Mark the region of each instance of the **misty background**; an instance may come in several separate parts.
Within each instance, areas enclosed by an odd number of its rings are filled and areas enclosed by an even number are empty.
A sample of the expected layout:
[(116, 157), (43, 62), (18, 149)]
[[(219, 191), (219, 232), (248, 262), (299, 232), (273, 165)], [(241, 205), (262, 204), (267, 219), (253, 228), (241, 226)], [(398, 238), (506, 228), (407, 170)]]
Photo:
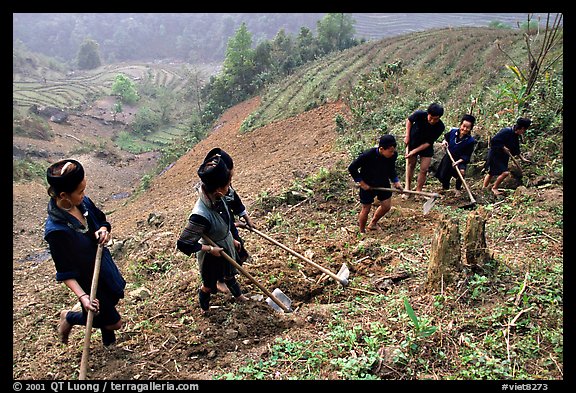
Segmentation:
[[(165, 59), (190, 63), (210, 63), (223, 61), (228, 40), (244, 22), (252, 35), (255, 45), (265, 40), (271, 40), (282, 30), (285, 35), (296, 37), (304, 27), (316, 34), (317, 24), (327, 13), (13, 13), (13, 44), (72, 65), (83, 42), (88, 38), (97, 42), (102, 61), (107, 64), (129, 61), (147, 61)], [(354, 36), (358, 41), (382, 39), (386, 37), (435, 28), (467, 26), (490, 26), (517, 28), (518, 24), (526, 21), (527, 13), (351, 13), (354, 24)]]

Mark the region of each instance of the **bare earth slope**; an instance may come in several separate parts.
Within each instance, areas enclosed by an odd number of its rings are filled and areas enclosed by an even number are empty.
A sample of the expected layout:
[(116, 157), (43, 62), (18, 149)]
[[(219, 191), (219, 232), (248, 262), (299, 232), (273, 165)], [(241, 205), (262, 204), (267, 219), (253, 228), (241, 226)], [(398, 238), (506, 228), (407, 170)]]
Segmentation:
[[(82, 128), (74, 117), (66, 128), (56, 128), (58, 137), (49, 147), (58, 150), (50, 159), (73, 156), (86, 164), (88, 179), (87, 194), (109, 214), (114, 243), (109, 246), (128, 283), (125, 297), (118, 306), (125, 325), (117, 334), (117, 344), (112, 350), (102, 347), (99, 331), (93, 330), (88, 378), (103, 380), (208, 380), (225, 374), (242, 376), (239, 370), (253, 360), (270, 360), (277, 339), (296, 340), (309, 346), (260, 374), (262, 379), (287, 379), (304, 358), (302, 354), (333, 334), (332, 325), (337, 315), (353, 326), (369, 331), (372, 322), (384, 323), (396, 342), (401, 342), (404, 326), (396, 319), (403, 310), (390, 308), (387, 302), (369, 301), (376, 294), (410, 293), (410, 302), (419, 315), (434, 311), (435, 296), (423, 290), (431, 241), (442, 215), (439, 208), (467, 203), (466, 192), (457, 198), (447, 192), (427, 216), (422, 214), (423, 200), (393, 196), (393, 208), (382, 223), (382, 229), (360, 237), (357, 232), (358, 195), (352, 187), (336, 196), (315, 195), (299, 204), (283, 204), (264, 209), (256, 203), (262, 194), (277, 195), (295, 181), (318, 173), (321, 168), (333, 168), (341, 159), (346, 165), (349, 159), (336, 148), (335, 115), (347, 112), (341, 103), (333, 103), (244, 134), (238, 132), (242, 122), (260, 103), (257, 97), (228, 110), (208, 136), (152, 182), (149, 189), (132, 199), (113, 199), (114, 194), (134, 191), (141, 176), (156, 163), (153, 155), (137, 156), (119, 152), (111, 156), (100, 156), (97, 151), (75, 156), (76, 141), (64, 135), (72, 132), (79, 140), (110, 131), (96, 121)], [(203, 317), (195, 294), (200, 283), (195, 258), (179, 253), (174, 244), (195, 202), (196, 170), (207, 152), (214, 147), (222, 147), (234, 158), (235, 172), (233, 183), (261, 231), (336, 273), (344, 262), (350, 268), (350, 285), (346, 290), (329, 278), (322, 281), (321, 272), (252, 233), (240, 230), (252, 259), (244, 265), (268, 290), (279, 288), (292, 300), (293, 314), (277, 313), (260, 300), (237, 304), (226, 294), (213, 295), (210, 313)], [(13, 350), (12, 373), (14, 379), (78, 379), (85, 329), (74, 327), (67, 347), (57, 341), (56, 328), (60, 311), (74, 306), (76, 300), (68, 289), (54, 280), (54, 267), (42, 239), (47, 197), (45, 187), (39, 183), (13, 184)], [(442, 319), (444, 314), (438, 314), (433, 324), (444, 327), (442, 332), (429, 338), (430, 350), (442, 347), (448, 360), (459, 359), (461, 334), (468, 334), (475, 324), (466, 319), (471, 309), (470, 292), (463, 286), (458, 294), (446, 288), (448, 295), (459, 299), (454, 312), (460, 320)], [(540, 243), (507, 240), (511, 233), (488, 234), (488, 248), (500, 259), (522, 272), (524, 262), (543, 252)], [(550, 212), (562, 208), (562, 188), (524, 189), (524, 193), (543, 209), (539, 212), (524, 211), (513, 220), (537, 220), (547, 224), (554, 218)], [(385, 379), (414, 379), (414, 375), (383, 355), (395, 349), (382, 346), (382, 357), (370, 370), (372, 376)], [(454, 364), (429, 356), (434, 374), (418, 375), (418, 379), (442, 379), (454, 372)], [(546, 254), (562, 258), (562, 229), (550, 224)], [(326, 354), (325, 362), (312, 377), (318, 379), (342, 379)], [(524, 366), (536, 376), (546, 367), (546, 378), (563, 379), (555, 364), (544, 366), (531, 362)], [(238, 281), (250, 297), (257, 299), (262, 292), (242, 275)], [(482, 297), (482, 308), (498, 302), (500, 294), (491, 292)], [(483, 199), (479, 178), (469, 180), (479, 202)], [(531, 311), (535, 321), (546, 318), (544, 309)], [(453, 209), (449, 213), (465, 221), (467, 212)], [(505, 217), (496, 207), (488, 222)], [(393, 282), (383, 279), (397, 273), (403, 278)], [(35, 141), (14, 140), (14, 145), (24, 146)], [(350, 358), (360, 359), (364, 354), (350, 352)], [(438, 191), (431, 180), (430, 191)]]
[(330, 168), (340, 159), (345, 159), (345, 155), (336, 151), (335, 145), (336, 135), (333, 118), (342, 111), (342, 105), (338, 103), (330, 104), (289, 119), (266, 126), (249, 133), (240, 133), (239, 129), (244, 120), (259, 104), (258, 97), (238, 105), (224, 114), (210, 135), (199, 143), (162, 175), (153, 182), (151, 188), (140, 198), (111, 216), (120, 237), (132, 232), (136, 221), (147, 219), (150, 212), (166, 214), (166, 226), (177, 228), (184, 224), (196, 200), (194, 185), (198, 182), (197, 169), (208, 151), (215, 147), (221, 147), (234, 158), (235, 174), (233, 185), (247, 206), (262, 192), (277, 193), (284, 188), (288, 187), (295, 178), (308, 176), (317, 173), (321, 167)]

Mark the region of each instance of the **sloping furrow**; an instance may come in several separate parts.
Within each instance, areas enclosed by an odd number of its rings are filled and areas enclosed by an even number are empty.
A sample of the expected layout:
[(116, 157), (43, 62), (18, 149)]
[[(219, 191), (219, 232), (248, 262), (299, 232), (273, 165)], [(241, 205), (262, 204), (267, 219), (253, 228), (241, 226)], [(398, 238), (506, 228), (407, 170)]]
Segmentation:
[[(268, 123), (285, 117), (283, 113), (292, 99), (304, 89), (307, 83), (311, 83), (316, 77), (321, 70), (321, 65), (318, 63), (312, 63), (309, 67), (305, 67), (297, 73), (289, 77), (284, 79), (282, 83), (274, 86), (272, 91), (269, 87), (267, 93), (262, 97), (261, 105), (255, 116), (261, 119), (266, 119)], [(281, 108), (283, 110), (277, 110)]]
[[(363, 56), (367, 50), (362, 46), (358, 46), (345, 51), (334, 54), (323, 61), (314, 63), (312, 67), (307, 69), (305, 77), (295, 74), (286, 80), (279, 89), (281, 93), (268, 103), (268, 96), (263, 101), (267, 101), (266, 108), (272, 107), (283, 108), (281, 111), (277, 111), (272, 115), (262, 111), (263, 117), (268, 118), (269, 121), (274, 121), (288, 117), (296, 114), (323, 95), (327, 98), (326, 92), (331, 84), (331, 80), (344, 70), (348, 68), (351, 63), (355, 62)], [(351, 57), (351, 52), (356, 54)]]
[(178, 138), (185, 134), (186, 132), (187, 131), (181, 128), (175, 127), (174, 128), (166, 129), (168, 130), (159, 131), (157, 135), (161, 137), (162, 138), (171, 139)]
[(67, 107), (68, 103), (65, 98), (57, 94), (51, 94), (47, 95), (41, 92), (26, 91), (22, 91), (13, 95), (13, 101), (17, 101), (16, 102), (18, 106), (24, 106), (24, 102), (26, 106), (30, 106), (34, 104), (42, 106), (52, 106), (62, 108)]
[(346, 68), (343, 67), (334, 74), (334, 78), (330, 82), (330, 87), (327, 96), (334, 100), (340, 97), (349, 91), (361, 75), (366, 73), (377, 67), (382, 63), (381, 59), (382, 55), (388, 48), (388, 46), (374, 44), (366, 47), (363, 51), (358, 53), (356, 58), (352, 62), (348, 64)]
[(487, 26), (492, 22), (498, 21), (513, 27), (526, 20), (526, 14), (520, 13), (429, 13), (425, 14), (403, 13), (359, 13), (353, 15), (356, 22), (355, 26), (356, 36), (360, 38), (363, 37), (370, 40), (375, 40), (394, 35), (400, 35), (407, 34), (412, 32), (451, 27), (454, 28), (467, 26), (470, 27), (478, 27)]

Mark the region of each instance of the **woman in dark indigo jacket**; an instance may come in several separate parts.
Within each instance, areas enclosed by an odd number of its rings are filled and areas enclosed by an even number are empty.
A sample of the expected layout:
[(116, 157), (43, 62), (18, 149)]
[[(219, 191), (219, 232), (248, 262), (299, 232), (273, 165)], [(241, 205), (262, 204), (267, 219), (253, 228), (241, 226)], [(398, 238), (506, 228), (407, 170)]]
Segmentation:
[(103, 250), (97, 290), (94, 300), (90, 301), (90, 294), (98, 243), (105, 244), (110, 240), (111, 225), (106, 220), (105, 214), (85, 195), (86, 181), (84, 169), (77, 160), (67, 159), (52, 164), (47, 170), (48, 193), (51, 197), (48, 204), (48, 217), (46, 221), (44, 238), (48, 243), (56, 271), (56, 280), (64, 283), (76, 295), (82, 306), (82, 311), (75, 312), (68, 310), (61, 311), (58, 334), (61, 341), (66, 344), (73, 325), (86, 325), (88, 309), (94, 312), (93, 327), (101, 329), (103, 345), (107, 346), (116, 342), (114, 330), (121, 329), (122, 321), (116, 307), (120, 299), (124, 297), (125, 281), (113, 260), (109, 250), (104, 246)]
[[(199, 302), (201, 308), (204, 312), (209, 310), (211, 295), (217, 293), (217, 282), (221, 277), (232, 295), (239, 301), (249, 300), (243, 293), (235, 277), (237, 269), (221, 255), (222, 250), (239, 263), (238, 251), (240, 247), (240, 242), (234, 238), (232, 232), (235, 228), (233, 218), (227, 205), (225, 197), (228, 193), (231, 180), (231, 173), (221, 156), (215, 156), (203, 162), (197, 171), (201, 181), (198, 190), (199, 197), (177, 242), (177, 247), (180, 251), (189, 256), (195, 253), (198, 260), (199, 268), (202, 285), (198, 290)], [(204, 237), (205, 235), (218, 246), (211, 246)]]
[(475, 123), (475, 117), (469, 114), (462, 115), (459, 128), (452, 128), (449, 132), (445, 134), (442, 144), (444, 148), (448, 149), (454, 160), (454, 164), (447, 152), (443, 157), (434, 176), (439, 179), (442, 184), (444, 190), (450, 189), (450, 182), (452, 177), (456, 178), (456, 189), (460, 190), (462, 185), (462, 181), (456, 171), (458, 169), (464, 178), (467, 165), (470, 161), (477, 141), (472, 137), (471, 132)]

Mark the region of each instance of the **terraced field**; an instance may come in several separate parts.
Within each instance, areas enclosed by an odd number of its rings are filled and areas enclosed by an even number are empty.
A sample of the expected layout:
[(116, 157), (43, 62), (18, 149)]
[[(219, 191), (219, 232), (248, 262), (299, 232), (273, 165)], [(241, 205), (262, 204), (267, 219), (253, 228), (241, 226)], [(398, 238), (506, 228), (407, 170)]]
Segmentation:
[(369, 40), (376, 40), (392, 36), (431, 29), (453, 27), (474, 26), (476, 27), (487, 26), (492, 22), (501, 22), (512, 27), (516, 27), (517, 21), (521, 23), (526, 21), (527, 13), (354, 13), (353, 16), (356, 22), (355, 27), (357, 37)]
[[(448, 105), (459, 105), (463, 98), (482, 90), (485, 86), (495, 83), (502, 75), (504, 55), (496, 49), (494, 42), (500, 42), (512, 51), (524, 43), (520, 32), (503, 29), (482, 29), (481, 35), (478, 28), (468, 27), (429, 30), (414, 33), (407, 36), (395, 37), (369, 42), (326, 57), (320, 61), (303, 66), (300, 70), (269, 89), (262, 97), (262, 105), (247, 119), (243, 130), (250, 130), (269, 123), (290, 117), (328, 102), (347, 97), (352, 87), (361, 75), (368, 73), (380, 66), (401, 61), (404, 67), (409, 73), (408, 77), (416, 84), (426, 86), (426, 94), (432, 95), (447, 91), (447, 87), (455, 86), (449, 97), (440, 97)], [(467, 83), (461, 83), (461, 78), (466, 78)]]
[(127, 75), (136, 81), (148, 79), (153, 84), (165, 87), (176, 92), (182, 88), (186, 81), (187, 66), (182, 64), (120, 64), (108, 65), (89, 71), (79, 71), (63, 76), (52, 79), (41, 79), (18, 76), (13, 82), (13, 106), (26, 108), (34, 104), (41, 106), (54, 106), (64, 109), (74, 109), (93, 100), (110, 94), (112, 85), (116, 76), (121, 73)]

